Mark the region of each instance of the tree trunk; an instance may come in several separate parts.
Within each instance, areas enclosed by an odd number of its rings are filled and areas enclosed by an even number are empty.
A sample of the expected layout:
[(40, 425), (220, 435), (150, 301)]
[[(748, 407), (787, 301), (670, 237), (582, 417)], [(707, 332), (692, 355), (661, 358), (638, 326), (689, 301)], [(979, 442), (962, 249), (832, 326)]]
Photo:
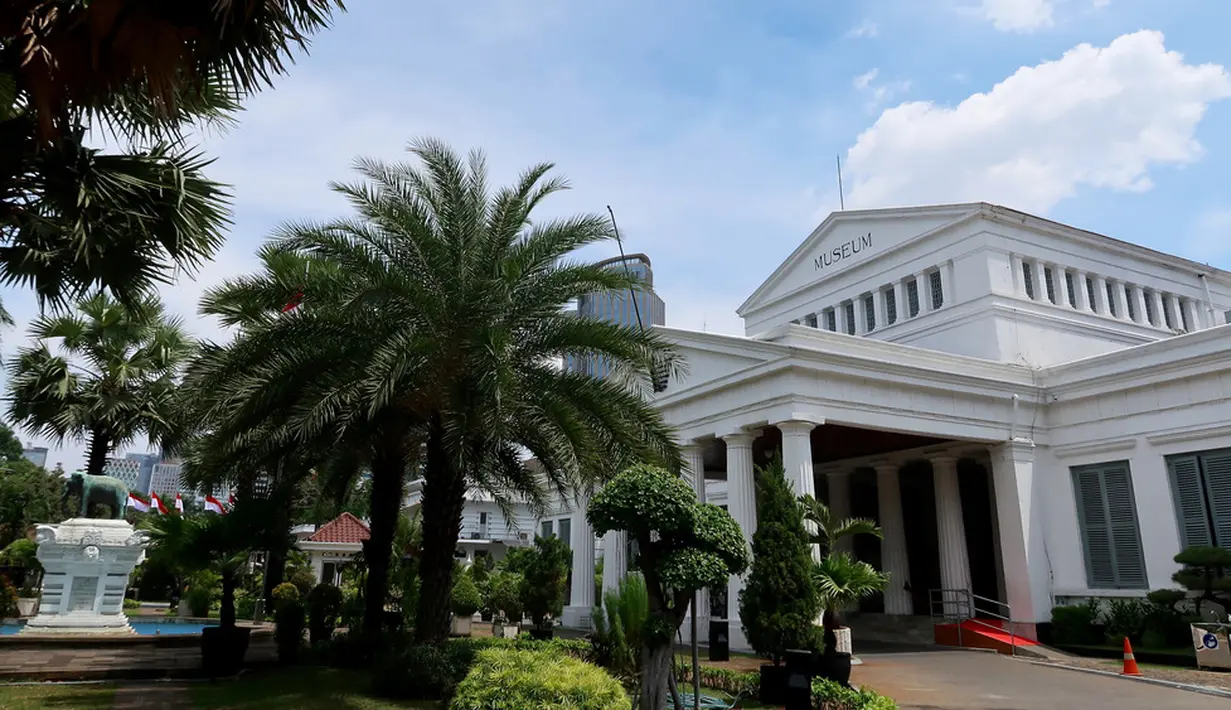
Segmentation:
[(236, 623), (235, 598), (234, 596), (235, 588), (235, 578), (234, 573), (228, 572), (224, 572), (221, 576), (221, 584), (222, 588), (219, 613), (220, 621), (220, 627), (226, 629), (235, 627)]
[(466, 486), (464, 472), (454, 470), (443, 447), (443, 435), (439, 422), (434, 420), (430, 427), (424, 473), (422, 543), (420, 563), (421, 586), (415, 628), (416, 641), (427, 643), (442, 643), (447, 639), (449, 630), (450, 597), (453, 581), (454, 555), (459, 536)]
[(406, 474), (408, 459), (405, 431), (393, 431), (385, 433), (385, 438), (377, 448), (372, 463), (372, 481), (370, 515), (370, 538), (364, 548), (367, 573), (364, 598), (365, 606), (364, 610), (363, 633), (374, 642), (382, 631), (385, 605), (388, 596), (390, 563), (393, 542), (403, 497), (403, 481)]
[[(271, 611), (274, 607), (273, 589), (283, 582), (285, 575), (286, 553), (281, 550), (267, 550), (266, 555), (262, 593), (264, 598), (264, 608)], [(284, 529), (288, 526), (283, 526), (277, 529)]]
[[(669, 678), (671, 671), (672, 647), (670, 643), (651, 648), (647, 646), (642, 648), (642, 664), (638, 707), (644, 709), (656, 709), (664, 708), (669, 694)], [(677, 710), (681, 707), (676, 705)]]
[(110, 448), (110, 440), (106, 433), (100, 429), (91, 431), (87, 455), (87, 473), (91, 475), (100, 476), (104, 474), (106, 458)]

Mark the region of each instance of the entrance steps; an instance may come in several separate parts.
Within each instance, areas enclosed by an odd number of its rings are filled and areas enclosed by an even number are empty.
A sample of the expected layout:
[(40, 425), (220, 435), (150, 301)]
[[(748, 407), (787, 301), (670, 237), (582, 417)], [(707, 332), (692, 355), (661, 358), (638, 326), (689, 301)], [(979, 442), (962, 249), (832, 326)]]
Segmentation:
[(890, 644), (923, 645), (931, 645), (935, 643), (932, 619), (928, 616), (916, 615), (890, 615), (878, 613), (847, 612), (842, 615), (843, 623), (851, 628), (853, 639), (861, 639)]

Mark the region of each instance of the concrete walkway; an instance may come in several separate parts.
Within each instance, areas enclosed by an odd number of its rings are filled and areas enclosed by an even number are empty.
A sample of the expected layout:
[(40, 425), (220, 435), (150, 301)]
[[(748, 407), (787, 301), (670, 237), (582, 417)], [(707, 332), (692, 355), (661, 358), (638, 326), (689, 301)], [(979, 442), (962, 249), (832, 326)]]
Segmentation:
[(192, 705), (186, 689), (181, 686), (161, 684), (122, 685), (117, 691), (112, 707), (116, 710), (190, 710)]
[(903, 710), (1065, 710), (1069, 708), (1114, 708), (1118, 710), (1224, 710), (1231, 707), (1231, 700), (1149, 684), (1119, 677), (1111, 677), (1039, 665), (990, 653), (963, 651), (862, 654), (864, 664), (853, 669), (851, 683), (869, 687), (896, 700)]

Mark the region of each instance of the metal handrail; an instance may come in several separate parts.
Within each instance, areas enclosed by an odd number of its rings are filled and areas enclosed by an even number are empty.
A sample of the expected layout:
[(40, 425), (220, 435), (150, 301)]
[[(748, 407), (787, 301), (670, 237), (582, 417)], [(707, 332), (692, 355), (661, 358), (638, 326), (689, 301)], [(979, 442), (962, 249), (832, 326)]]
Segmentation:
[[(930, 611), (934, 620), (938, 618), (944, 619), (957, 618), (958, 642), (962, 646), (962, 624), (967, 621), (992, 629), (998, 628), (994, 625), (976, 617), (976, 611), (1005, 622), (1005, 627), (1010, 637), (1010, 647), (1011, 655), (1016, 656), (1016, 635), (1012, 618), (1011, 607), (1008, 603), (975, 594), (969, 589), (931, 589), (929, 593)], [(993, 604), (1004, 609), (1004, 615), (976, 607), (976, 600)], [(956, 605), (959, 613), (953, 617), (948, 616), (947, 608)], [(959, 596), (959, 599), (945, 599), (946, 594)], [(964, 607), (965, 614), (961, 613)]]

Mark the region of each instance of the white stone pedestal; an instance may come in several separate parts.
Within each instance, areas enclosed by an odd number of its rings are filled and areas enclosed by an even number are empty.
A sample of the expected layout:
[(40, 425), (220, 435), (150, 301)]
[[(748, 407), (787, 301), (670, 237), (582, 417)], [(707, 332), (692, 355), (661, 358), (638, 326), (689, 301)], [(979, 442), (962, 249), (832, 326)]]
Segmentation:
[(37, 529), (37, 557), (44, 567), (43, 592), (38, 615), (28, 620), (21, 634), (128, 635), (134, 634), (123, 611), (123, 601), (130, 573), (144, 558), (145, 536), (123, 520), (74, 518), (57, 525), (39, 525)]

